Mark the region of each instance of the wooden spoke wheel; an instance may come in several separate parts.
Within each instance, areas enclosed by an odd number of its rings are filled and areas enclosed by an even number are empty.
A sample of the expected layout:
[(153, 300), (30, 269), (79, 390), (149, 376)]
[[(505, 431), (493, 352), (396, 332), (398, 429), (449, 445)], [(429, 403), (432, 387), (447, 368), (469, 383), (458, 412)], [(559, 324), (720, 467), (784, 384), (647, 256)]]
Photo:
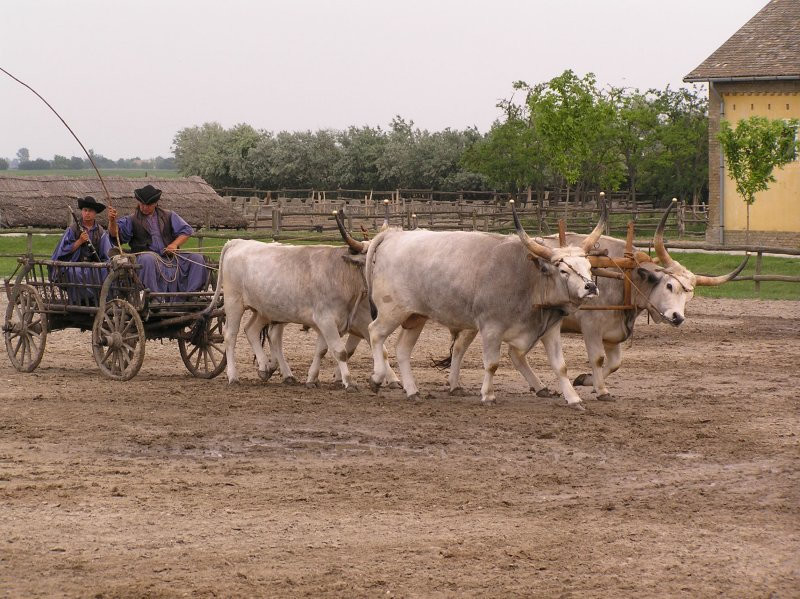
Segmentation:
[(178, 339), (179, 348), (182, 359), (186, 367), (194, 377), (209, 379), (217, 376), (226, 368), (226, 359), (223, 329), (225, 318), (224, 314), (209, 318), (198, 320), (183, 329)]
[(104, 310), (98, 312), (95, 318), (92, 333), (92, 347), (95, 360), (102, 373), (111, 379), (123, 381), (133, 378), (142, 366), (145, 350), (145, 333), (142, 321), (138, 313), (130, 303), (120, 298), (106, 301)]
[(21, 372), (32, 372), (39, 364), (44, 354), (48, 330), (47, 317), (45, 313), (42, 300), (35, 288), (27, 284), (20, 284), (14, 287), (6, 312), (5, 322), (3, 328), (5, 343), (9, 358), (15, 369)]

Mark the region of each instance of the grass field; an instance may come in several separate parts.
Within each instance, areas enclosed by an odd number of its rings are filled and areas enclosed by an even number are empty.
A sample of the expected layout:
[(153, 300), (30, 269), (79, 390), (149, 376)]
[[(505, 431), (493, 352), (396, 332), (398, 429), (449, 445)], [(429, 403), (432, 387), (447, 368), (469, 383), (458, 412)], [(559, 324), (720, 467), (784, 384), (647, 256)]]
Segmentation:
[[(744, 299), (771, 299), (800, 300), (800, 283), (772, 282), (762, 282), (760, 294), (755, 292), (755, 284), (751, 281), (737, 281), (718, 287), (700, 287), (695, 291), (698, 296), (735, 298)], [(735, 269), (744, 257), (738, 255), (680, 252), (673, 252), (672, 257), (697, 274), (720, 275)], [(0, 277), (8, 277), (16, 267), (17, 261), (15, 257), (27, 252), (27, 241), (25, 236), (14, 236), (0, 235)], [(800, 276), (800, 258), (785, 258), (764, 256), (762, 266), (762, 274)], [(33, 235), (33, 252), (38, 257), (49, 258), (60, 237), (56, 235)], [(204, 239), (204, 249), (210, 250), (209, 255), (217, 258), (219, 250), (224, 243), (225, 239)], [(755, 256), (752, 256), (742, 276), (753, 274), (755, 269)], [(196, 249), (198, 244), (197, 239), (192, 238), (184, 245), (184, 249)], [(232, 233), (231, 238), (241, 234)]]
[[(96, 178), (98, 174), (92, 169), (46, 169), (44, 170), (10, 170), (0, 171), (0, 176), (61, 176), (81, 178)], [(130, 178), (142, 178), (146, 176), (158, 178), (176, 178), (180, 176), (177, 170), (149, 169), (111, 169), (101, 168), (100, 173), (104, 176), (118, 176)]]

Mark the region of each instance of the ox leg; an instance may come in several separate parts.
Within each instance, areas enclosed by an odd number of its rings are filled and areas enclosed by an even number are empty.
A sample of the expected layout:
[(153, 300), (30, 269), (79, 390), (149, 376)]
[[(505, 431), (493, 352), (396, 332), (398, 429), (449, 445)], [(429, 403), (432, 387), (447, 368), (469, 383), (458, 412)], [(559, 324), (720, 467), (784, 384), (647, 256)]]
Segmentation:
[(261, 379), (266, 379), (267, 365), (268, 361), (261, 342), (261, 330), (266, 326), (268, 321), (254, 312), (248, 323), (245, 327), (244, 331), (256, 359), (258, 368), (258, 374)]
[(318, 323), (319, 331), (337, 363), (342, 376), (342, 383), (347, 391), (357, 391), (357, 387), (352, 383), (347, 362), (347, 354), (345, 342), (339, 334), (338, 328), (332, 320), (327, 319)]
[(516, 347), (509, 345), (508, 354), (515, 368), (522, 374), (529, 386), (529, 390), (534, 392), (539, 397), (553, 397), (556, 395), (552, 391), (545, 386), (531, 368), (526, 358), (526, 353)]
[(271, 376), (275, 369), (275, 362), (277, 362), (284, 383), (289, 384), (294, 384), (297, 382), (288, 363), (285, 358), (283, 351), (283, 336), (285, 328), (285, 324), (281, 323), (270, 326), (268, 335), (272, 357), (270, 361), (270, 370), (266, 372)]
[[(602, 370), (604, 382), (610, 374), (618, 370), (622, 362), (622, 345), (617, 343), (604, 344), (606, 356), (605, 364)], [(604, 395), (598, 391), (597, 399), (599, 400), (612, 401), (614, 397), (606, 390)]]
[[(312, 362), (309, 369), (305, 386), (310, 388), (319, 386), (318, 378), (322, 359), (327, 352), (327, 345), (322, 335), (318, 334)], [(338, 371), (338, 364), (337, 366), (337, 373)]]
[(496, 403), (496, 399), (494, 391), (493, 378), (499, 364), (501, 352), (501, 346), (502, 340), (500, 336), (486, 331), (481, 331), (484, 369), (485, 371), (484, 380), (481, 389), (481, 401), (484, 403)]
[(575, 382), (586, 386), (591, 385), (593, 386), (598, 399), (605, 400), (610, 400), (611, 398), (606, 386), (605, 380), (607, 360), (606, 359), (606, 351), (602, 339), (598, 336), (592, 336), (584, 334), (585, 345), (587, 350), (587, 354), (592, 371), (591, 375), (585, 375), (577, 377)]
[(373, 356), (373, 374), (370, 376), (369, 383), (371, 389), (376, 393), (387, 377), (387, 371), (388, 363), (385, 352), (385, 342), (388, 337), (409, 315), (404, 315), (400, 318), (395, 317), (390, 319), (379, 310), (378, 318), (369, 324), (369, 338)]
[(411, 368), (411, 354), (416, 343), (425, 325), (425, 320), (422, 320), (415, 328), (403, 329), (398, 337), (396, 348), (397, 359), (403, 387), (407, 395), (407, 399), (416, 400), (420, 399), (419, 393), (413, 375)]
[(244, 310), (244, 305), (230, 294), (227, 298), (228, 304), (225, 308), (226, 315), (226, 319), (223, 330), (224, 330), (225, 347), (227, 363), (226, 372), (229, 384), (237, 383), (239, 381), (235, 357), (235, 346)]
[(563, 354), (560, 326), (552, 326), (541, 338), (547, 354), (549, 362), (559, 382), (561, 391), (569, 407), (580, 410), (584, 410), (581, 399), (575, 390), (567, 377), (567, 370)]
[[(350, 333), (346, 342), (345, 347), (347, 354), (347, 359), (349, 364), (349, 360), (355, 352), (362, 338), (356, 334)], [(337, 362), (334, 366), (334, 382), (341, 382), (342, 378), (340, 369)]]
[(462, 330), (457, 333), (452, 347), (450, 370), (448, 378), (449, 388), (450, 395), (459, 395), (463, 394), (463, 390), (460, 385), (460, 369), (465, 354), (477, 334), (478, 330)]

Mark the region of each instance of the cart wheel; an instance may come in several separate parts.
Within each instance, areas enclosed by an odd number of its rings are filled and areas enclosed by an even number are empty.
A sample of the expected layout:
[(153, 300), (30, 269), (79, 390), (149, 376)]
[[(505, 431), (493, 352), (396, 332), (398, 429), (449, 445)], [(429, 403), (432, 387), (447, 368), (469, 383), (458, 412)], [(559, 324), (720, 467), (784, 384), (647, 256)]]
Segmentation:
[(199, 320), (183, 329), (178, 339), (179, 348), (182, 359), (186, 367), (194, 377), (209, 379), (218, 376), (226, 367), (226, 356), (224, 346), (224, 339), (223, 328), (226, 317), (222, 314), (206, 320)]
[(11, 362), (15, 369), (21, 372), (32, 372), (39, 364), (44, 354), (48, 330), (47, 319), (44, 309), (42, 300), (35, 288), (27, 284), (18, 284), (13, 289), (6, 312), (5, 323), (3, 328), (6, 348)]
[(104, 310), (97, 313), (92, 330), (92, 347), (95, 360), (102, 373), (112, 379), (122, 381), (129, 380), (137, 374), (143, 362), (145, 350), (145, 335), (143, 323), (138, 313), (129, 302), (120, 299), (106, 301)]

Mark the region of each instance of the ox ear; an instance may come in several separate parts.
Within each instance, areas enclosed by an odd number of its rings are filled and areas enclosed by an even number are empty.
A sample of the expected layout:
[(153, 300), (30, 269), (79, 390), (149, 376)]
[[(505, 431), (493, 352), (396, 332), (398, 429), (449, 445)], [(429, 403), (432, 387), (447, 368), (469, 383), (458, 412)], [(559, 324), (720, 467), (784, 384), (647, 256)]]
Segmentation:
[(651, 271), (645, 268), (640, 267), (636, 269), (637, 275), (643, 280), (647, 280), (650, 284), (655, 284), (659, 281), (659, 277)]
[(547, 260), (542, 259), (533, 255), (529, 255), (529, 258), (533, 264), (543, 275), (550, 276), (554, 275), (558, 269)]
[(343, 255), (342, 258), (345, 262), (361, 267), (364, 267), (366, 263), (366, 254), (361, 254), (351, 255)]

